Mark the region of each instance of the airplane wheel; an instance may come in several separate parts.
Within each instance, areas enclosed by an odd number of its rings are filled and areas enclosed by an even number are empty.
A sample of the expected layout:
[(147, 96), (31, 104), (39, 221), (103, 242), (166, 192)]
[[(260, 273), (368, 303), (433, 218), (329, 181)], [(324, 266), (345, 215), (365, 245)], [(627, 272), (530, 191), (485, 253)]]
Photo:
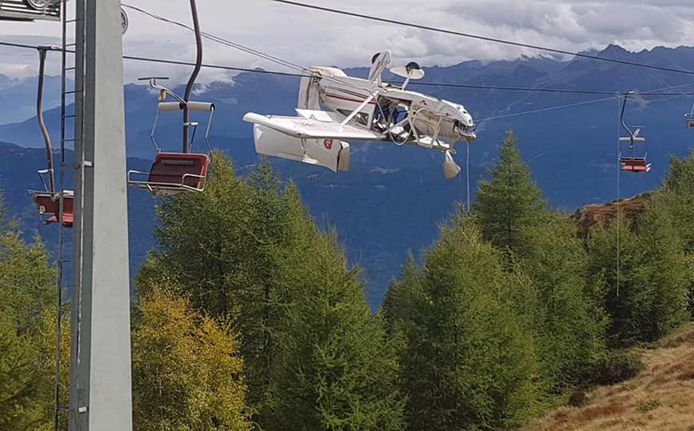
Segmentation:
[(120, 19), (121, 23), (121, 32), (123, 36), (127, 31), (129, 26), (129, 21), (128, 16), (125, 11), (121, 9)]

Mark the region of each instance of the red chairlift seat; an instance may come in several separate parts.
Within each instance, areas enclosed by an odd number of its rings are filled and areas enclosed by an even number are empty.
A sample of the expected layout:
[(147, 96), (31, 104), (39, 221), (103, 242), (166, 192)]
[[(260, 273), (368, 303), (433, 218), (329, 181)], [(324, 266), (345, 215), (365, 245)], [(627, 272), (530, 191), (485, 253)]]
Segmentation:
[(207, 154), (195, 153), (176, 153), (158, 152), (149, 172), (136, 171), (132, 170), (128, 172), (128, 183), (135, 187), (146, 189), (155, 195), (171, 195), (185, 191), (203, 191), (210, 159)]
[(60, 193), (54, 193), (46, 191), (31, 191), (29, 192), (36, 203), (40, 219), (43, 224), (49, 224), (62, 222), (63, 226), (68, 227), (72, 227), (74, 222), (74, 196), (73, 192), (69, 190), (65, 190), (62, 195), (63, 197), (63, 213), (61, 219), (60, 206)]
[(631, 157), (623, 156), (620, 158), (620, 162), (623, 171), (634, 172), (649, 172), (651, 169), (651, 164), (647, 162), (646, 157)]

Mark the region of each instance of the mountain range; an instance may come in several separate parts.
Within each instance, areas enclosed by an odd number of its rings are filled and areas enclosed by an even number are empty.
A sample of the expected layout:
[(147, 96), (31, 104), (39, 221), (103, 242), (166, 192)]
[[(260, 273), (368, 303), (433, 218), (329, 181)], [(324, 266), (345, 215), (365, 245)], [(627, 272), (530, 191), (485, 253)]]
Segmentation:
[[(659, 187), (666, 173), (669, 155), (685, 156), (694, 142), (694, 130), (686, 129), (683, 114), (691, 110), (694, 82), (690, 74), (661, 71), (577, 57), (569, 60), (523, 57), (516, 60), (488, 62), (470, 61), (453, 66), (424, 68), (427, 74), (422, 83), (618, 92), (666, 93), (662, 95), (636, 95), (627, 107), (626, 120), (630, 125), (645, 126), (641, 134), (647, 138), (647, 152), (654, 169), (648, 174), (622, 174), (617, 189), (618, 121), (620, 99), (616, 96), (416, 85), (412, 89), (464, 104), (477, 120), (479, 139), (471, 145), (471, 175), (473, 191), (478, 180), (485, 176), (497, 157), (497, 146), (508, 130), (514, 130), (520, 150), (552, 207), (571, 212), (583, 205), (636, 194)], [(271, 161), (281, 174), (296, 181), (308, 208), (321, 226), (335, 226), (352, 263), (364, 267), (369, 301), (377, 306), (389, 281), (397, 275), (409, 249), (417, 254), (435, 239), (437, 227), (465, 197), (464, 175), (449, 182), (442, 177), (440, 154), (421, 149), (396, 147), (388, 143), (352, 143), (352, 172), (336, 174), (319, 168), (278, 160)], [(44, 166), (41, 137), (35, 119), (30, 117), (35, 101), (35, 80), (19, 81), (0, 76), (0, 147), (5, 152), (0, 165), (0, 182), (9, 211), (19, 220), (27, 236), (39, 231), (52, 246), (55, 236), (51, 227), (39, 227), (25, 189), (39, 186), (35, 172)], [(248, 111), (267, 114), (293, 114), (298, 88), (297, 77), (242, 72), (226, 81), (197, 86), (195, 99), (213, 101), (217, 108), (211, 142), (231, 157), (242, 174), (249, 172), (258, 161), (253, 148), (251, 126), (240, 119)], [(149, 136), (156, 105), (156, 94), (143, 85), (125, 85), (128, 166), (146, 169), (154, 153)], [(144, 192), (133, 190), (130, 194), (132, 266), (134, 271), (153, 245), (154, 201)], [(656, 48), (635, 53), (613, 45), (591, 55), (685, 70), (694, 70), (694, 47)], [(54, 142), (58, 142), (60, 110), (57, 106), (59, 79), (52, 77), (47, 82), (47, 120)], [(178, 117), (162, 118), (157, 139), (165, 150), (177, 150), (179, 143)], [(364, 77), (367, 68), (347, 69), (348, 73)], [(153, 65), (152, 75), (166, 74), (165, 66)], [(464, 162), (465, 154), (459, 151), (458, 162)], [(671, 93), (692, 93), (685, 96)]]

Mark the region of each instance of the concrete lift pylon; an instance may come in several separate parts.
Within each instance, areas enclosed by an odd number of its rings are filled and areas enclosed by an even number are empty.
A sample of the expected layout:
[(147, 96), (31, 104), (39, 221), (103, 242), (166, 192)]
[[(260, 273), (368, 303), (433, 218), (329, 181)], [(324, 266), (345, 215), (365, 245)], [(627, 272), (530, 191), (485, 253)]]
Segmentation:
[(121, 0), (76, 0), (75, 91), (75, 173), (72, 305), (69, 424), (69, 431), (132, 431), (130, 312), (125, 134), (121, 22)]
[[(130, 314), (126, 163), (122, 46), (122, 33), (127, 27), (127, 16), (122, 12), (120, 0), (75, 0), (75, 49), (75, 87), (74, 98), (75, 191), (74, 196), (73, 276), (71, 306), (71, 341), (69, 431), (132, 431)], [(65, 29), (67, 0), (53, 0), (41, 11), (24, 0), (0, 0), (0, 21), (59, 20), (62, 11)], [(63, 88), (63, 123), (65, 119), (65, 88)], [(59, 406), (59, 391), (56, 389), (56, 410)]]

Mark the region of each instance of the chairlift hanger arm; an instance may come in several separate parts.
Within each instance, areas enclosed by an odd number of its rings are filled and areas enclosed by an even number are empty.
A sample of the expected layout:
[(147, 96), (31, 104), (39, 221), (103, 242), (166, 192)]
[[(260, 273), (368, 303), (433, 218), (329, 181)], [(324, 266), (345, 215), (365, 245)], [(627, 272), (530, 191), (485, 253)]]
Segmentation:
[(197, 52), (195, 65), (192, 73), (186, 87), (183, 99), (184, 99), (183, 114), (183, 152), (185, 153), (189, 152), (190, 146), (189, 136), (190, 118), (190, 112), (187, 103), (190, 99), (195, 82), (202, 67), (203, 57), (203, 50), (202, 37), (198, 13), (197, 9), (196, 0), (190, 0), (190, 4), (196, 41), (196, 50)]
[(620, 117), (620, 121), (622, 126), (628, 133), (630, 138), (630, 142), (633, 144), (635, 137), (634, 133), (627, 125), (624, 120), (626, 106), (629, 96), (636, 93), (633, 91), (629, 91), (623, 95), (623, 100)]
[(48, 190), (52, 193), (54, 193), (56, 189), (53, 156), (50, 136), (45, 121), (43, 111), (43, 98), (45, 74), (45, 67), (47, 52), (51, 47), (42, 46), (38, 47), (39, 59), (39, 70), (38, 79), (37, 100), (36, 107), (39, 126), (45, 143), (47, 160), (47, 168), (45, 171), (49, 178)]

